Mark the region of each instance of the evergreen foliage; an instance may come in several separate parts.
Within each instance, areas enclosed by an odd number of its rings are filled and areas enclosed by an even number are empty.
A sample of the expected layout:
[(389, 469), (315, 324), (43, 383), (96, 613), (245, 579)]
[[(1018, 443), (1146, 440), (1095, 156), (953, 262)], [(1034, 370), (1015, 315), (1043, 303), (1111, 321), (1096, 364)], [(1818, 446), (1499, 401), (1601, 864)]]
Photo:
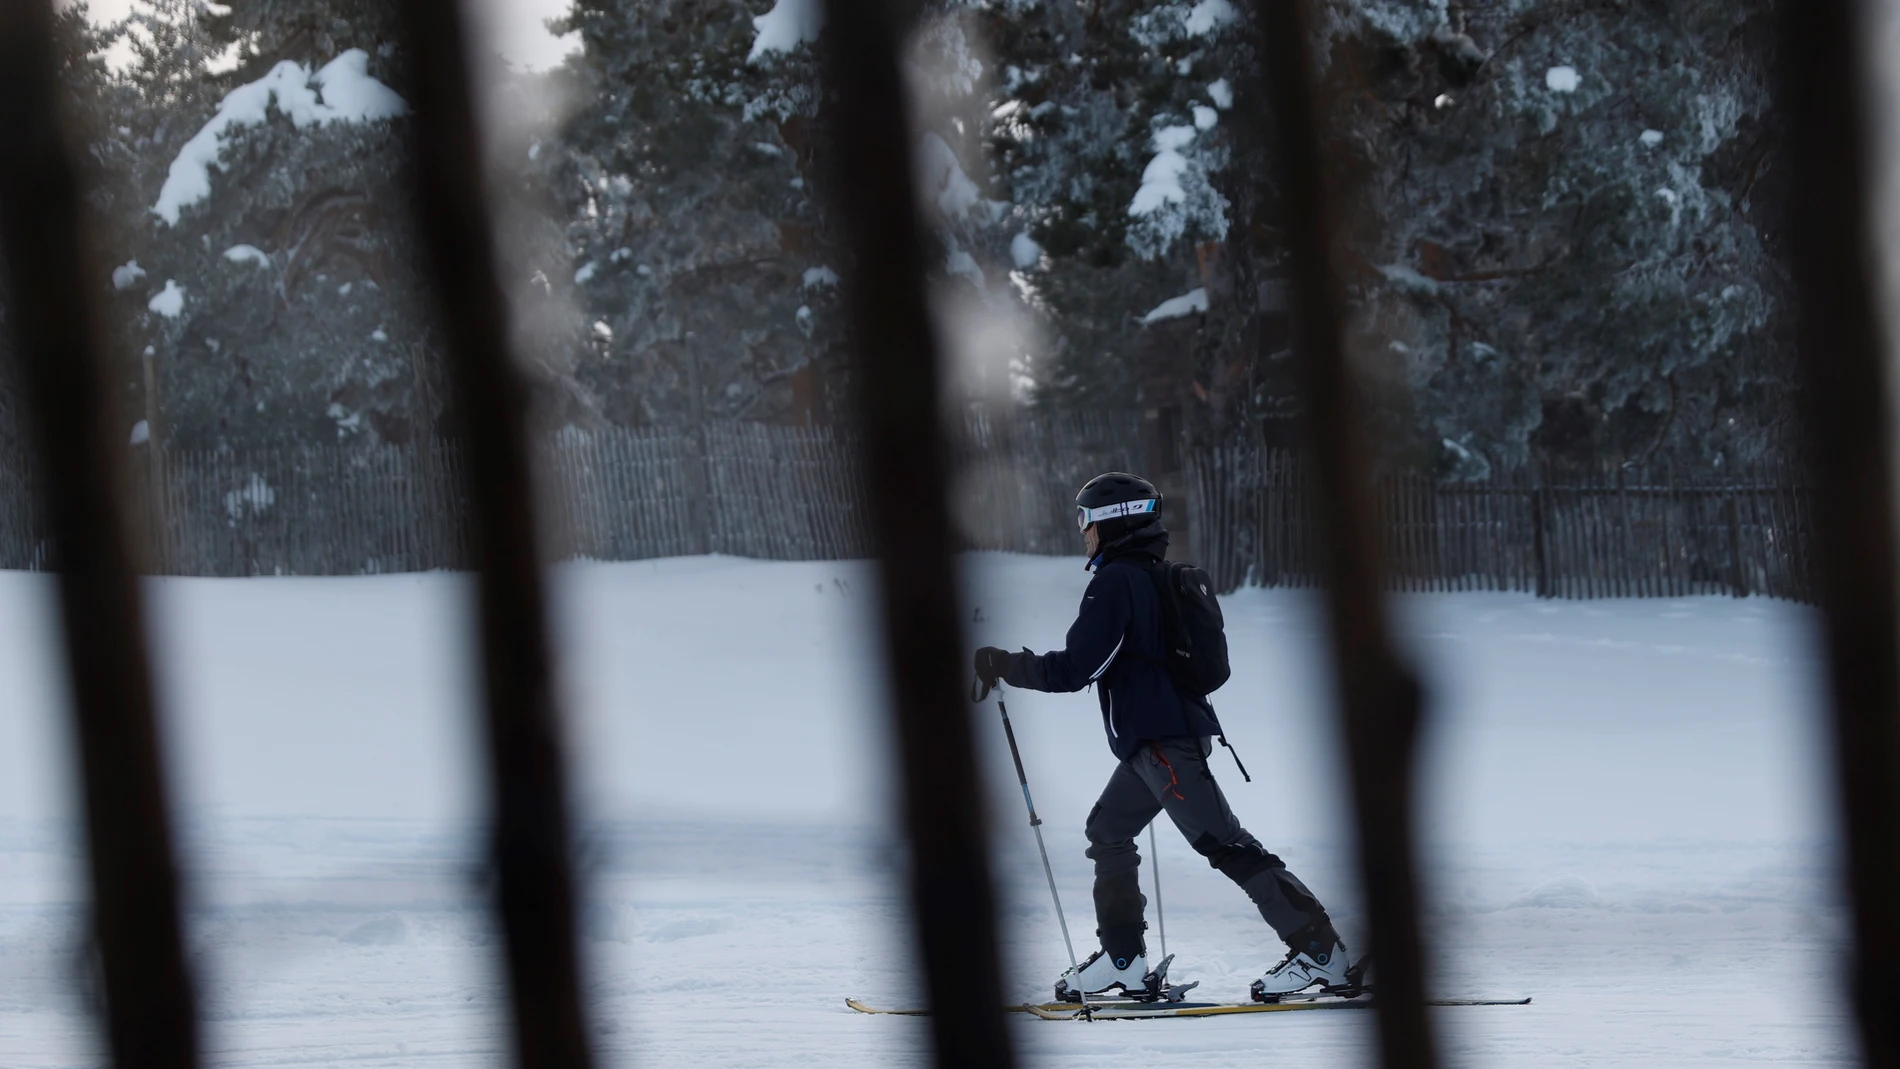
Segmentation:
[[(1051, 344), (1031, 365), (1039, 400), (1056, 405), (1127, 408), (1138, 402), (1137, 316), (1207, 280), (1196, 269), (1196, 246), (1227, 238), (1229, 200), (1217, 187), (1230, 156), (1231, 125), (1222, 126), (1224, 92), (1212, 86), (1228, 82), (1235, 11), (1225, 0), (1158, 4), (1148, 0), (1107, 0), (1085, 5), (1040, 1), (984, 5), (977, 21), (985, 38), (994, 44), (1000, 69), (991, 94), (988, 139), (997, 186), (1044, 255), (1028, 286), (1032, 301), (1049, 316)], [(1140, 215), (1132, 210), (1151, 184)], [(1148, 176), (1173, 182), (1144, 183)]]
[(578, 106), (557, 142), (536, 152), (565, 219), (573, 285), (595, 349), (580, 372), (612, 422), (623, 425), (682, 424), (717, 418), (792, 420), (829, 415), (793, 386), (802, 374), (806, 388), (840, 373), (834, 316), (837, 255), (823, 225), (813, 189), (819, 129), (816, 61), (809, 47), (753, 55), (755, 6), (733, 0), (580, 0), (558, 31), (579, 31), (584, 48), (562, 73)]
[(1341, 165), (1359, 293), (1358, 351), (1384, 382), (1382, 423), (1447, 473), (1478, 475), (1491, 464), (1515, 466), (1537, 457), (1571, 465), (1614, 465), (1667, 456), (1697, 467), (1749, 460), (1787, 448), (1794, 377), (1787, 284), (1778, 235), (1785, 175), (1772, 93), (1776, 7), (1766, 0), (1713, 5), (1585, 4), (1527, 0), (1484, 6), (1453, 4), (1436, 27), (1407, 5), (1337, 1), (1325, 44), (1329, 87), (1337, 104), (1332, 158)]
[[(119, 289), (117, 304), (137, 335), (126, 378), (141, 381), (132, 365), (152, 360), (162, 437), (178, 446), (288, 445), (337, 440), (404, 441), (434, 432), (442, 407), (415, 254), (402, 118), (313, 120), (289, 96), (323, 94), (319, 73), (355, 49), (363, 72), (384, 86), (397, 81), (384, 4), (295, 4), (264, 0), (236, 0), (227, 13), (179, 0), (143, 0), (148, 6), (134, 18), (148, 32), (126, 77), (141, 89), (141, 152), (168, 165), (146, 168), (135, 185), (138, 212), (122, 249), (141, 274)], [(277, 87), (255, 123), (227, 125), (203, 196), (185, 201), (172, 222), (158, 208), (179, 166), (189, 166), (188, 146), (222, 121), (224, 104), (264, 81)]]
[[(1704, 469), (1787, 452), (1794, 380), (1779, 218), (1784, 196), (1771, 0), (1693, 6), (1565, 0), (1325, 0), (1316, 33), (1358, 358), (1377, 384), (1375, 414), (1394, 461), (1456, 479), (1543, 460), (1594, 467), (1665, 458)], [(953, 359), (976, 393), (1052, 408), (1176, 407), (1192, 441), (1257, 440), (1298, 408), (1284, 349), (1287, 315), (1273, 173), (1245, 6), (1226, 0), (927, 0), (917, 5), (909, 55), (921, 208), (935, 242), (932, 286)], [(60, 16), (63, 70), (88, 153), (127, 424), (154, 411), (163, 441), (194, 447), (409, 440), (445, 432), (445, 406), (407, 199), (406, 119), (397, 108), (331, 119), (319, 72), (346, 60), (397, 94), (405, 77), (390, 6), (365, 0), (141, 0), (123, 25), (96, 27), (75, 7)], [(818, 0), (577, 0), (556, 30), (578, 32), (582, 51), (551, 73), (481, 68), (490, 111), (515, 124), (497, 133), (492, 174), (523, 350), (543, 386), (539, 417), (551, 428), (839, 419), (845, 380), (836, 281), (846, 268), (824, 210), (828, 169), (848, 164), (849, 130), (831, 130), (818, 86)], [(225, 110), (267, 84), (279, 95), (237, 122)], [(196, 158), (207, 181), (199, 196), (167, 184)], [(123, 39), (131, 61), (110, 71), (102, 56)], [(0, 428), (13, 401), (0, 381)]]

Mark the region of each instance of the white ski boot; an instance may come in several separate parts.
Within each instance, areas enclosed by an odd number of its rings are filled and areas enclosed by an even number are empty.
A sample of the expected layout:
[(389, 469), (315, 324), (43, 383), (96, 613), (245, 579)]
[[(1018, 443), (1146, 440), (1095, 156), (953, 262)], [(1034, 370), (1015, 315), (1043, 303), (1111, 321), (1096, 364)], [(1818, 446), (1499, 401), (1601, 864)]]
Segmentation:
[(1101, 995), (1116, 987), (1127, 997), (1141, 997), (1146, 995), (1146, 980), (1149, 971), (1144, 954), (1132, 957), (1112, 958), (1104, 951), (1098, 950), (1078, 966), (1065, 971), (1055, 984), (1055, 994), (1058, 1001), (1079, 1002), (1082, 995)]
[(1347, 949), (1334, 931), (1328, 926), (1309, 938), (1294, 936), (1294, 946), (1283, 960), (1250, 986), (1253, 1001), (1267, 1003), (1315, 987), (1329, 993), (1338, 988), (1341, 993), (1358, 986), (1349, 981), (1350, 964)]
[[(1152, 969), (1146, 969), (1145, 953), (1132, 959), (1117, 959), (1127, 964), (1118, 967), (1105, 951), (1097, 951), (1077, 969), (1067, 970), (1055, 985), (1056, 1000), (1073, 1003), (1083, 1001), (1084, 991), (1092, 999), (1105, 999), (1111, 1002), (1133, 1001), (1138, 1003), (1181, 1002), (1190, 991), (1199, 986), (1199, 981), (1179, 984), (1168, 982), (1167, 973), (1175, 956), (1169, 955)], [(1119, 988), (1119, 994), (1109, 994), (1113, 988)]]

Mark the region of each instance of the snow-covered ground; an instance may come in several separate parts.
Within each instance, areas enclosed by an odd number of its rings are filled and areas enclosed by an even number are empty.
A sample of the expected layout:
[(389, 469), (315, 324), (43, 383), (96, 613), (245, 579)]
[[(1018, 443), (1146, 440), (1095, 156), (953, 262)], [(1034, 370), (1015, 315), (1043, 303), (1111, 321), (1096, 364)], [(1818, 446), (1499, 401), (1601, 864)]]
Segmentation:
[[(1835, 899), (1807, 610), (1757, 599), (1545, 603), (1514, 594), (1402, 598), (1403, 629), (1432, 686), (1425, 827), (1439, 987), (1447, 994), (1533, 995), (1531, 1007), (1440, 1010), (1446, 1046), (1465, 1066), (1843, 1063), (1853, 1054), (1838, 990), (1844, 914)], [(562, 569), (562, 633), (589, 896), (585, 937), (602, 1064), (738, 1066), (925, 1064), (918, 1021), (850, 1013), (844, 996), (907, 1004), (918, 992), (895, 884), (869, 573), (862, 565), (701, 558)], [(349, 579), (160, 580), (151, 586), (193, 894), (190, 927), (215, 1065), (502, 1065), (495, 943), (480, 906), (479, 795), (463, 648), (471, 627), (465, 582), (435, 575)], [(0, 572), (0, 1063), (68, 1067), (97, 1061), (81, 990), (80, 876), (43, 578)], [(1226, 600), (1237, 671), (1218, 706), (1256, 781), (1244, 786), (1223, 753), (1215, 766), (1244, 822), (1331, 903), (1350, 942), (1361, 933), (1311, 596), (1255, 589)], [(1370, 1017), (1359, 1013), (1087, 1025), (1023, 1021), (1015, 1031), (1027, 1064), (1086, 1066), (1353, 1064), (1371, 1056)], [(1074, 930), (1091, 930), (1081, 821), (1111, 767), (1091, 696), (1007, 694)], [(1235, 999), (1281, 951), (1239, 893), (1162, 826), (1160, 858), (1174, 971)], [(1034, 998), (1066, 963), (991, 704), (975, 720), (990, 777), (1011, 995)], [(973, 641), (1057, 646), (1086, 578), (1076, 560), (984, 555), (970, 560)]]

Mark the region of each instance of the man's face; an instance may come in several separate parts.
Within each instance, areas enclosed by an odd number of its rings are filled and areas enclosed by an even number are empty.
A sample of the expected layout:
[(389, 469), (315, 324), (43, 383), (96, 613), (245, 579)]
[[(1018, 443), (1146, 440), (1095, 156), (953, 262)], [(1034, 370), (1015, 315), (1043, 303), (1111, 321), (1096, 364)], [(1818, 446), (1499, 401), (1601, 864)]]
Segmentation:
[(1095, 556), (1099, 549), (1100, 538), (1097, 524), (1091, 524), (1082, 532), (1087, 556), (1091, 557)]

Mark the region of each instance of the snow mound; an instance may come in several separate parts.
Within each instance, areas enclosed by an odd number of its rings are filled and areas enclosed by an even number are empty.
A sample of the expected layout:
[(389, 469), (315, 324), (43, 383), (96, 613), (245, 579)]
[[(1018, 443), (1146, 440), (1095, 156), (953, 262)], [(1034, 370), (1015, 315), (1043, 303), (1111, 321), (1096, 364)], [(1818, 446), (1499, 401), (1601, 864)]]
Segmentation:
[(1185, 294), (1166, 300), (1142, 317), (1140, 321), (1143, 325), (1199, 313), (1205, 313), (1209, 307), (1207, 292), (1204, 287), (1195, 289)]
[(135, 259), (113, 269), (111, 277), (115, 290), (124, 291), (146, 276), (146, 271), (140, 267)]
[(1203, 131), (1211, 129), (1218, 123), (1218, 113), (1214, 108), (1202, 105), (1193, 105), (1194, 124), (1197, 129)]
[(776, 0), (771, 10), (764, 15), (753, 18), (756, 36), (747, 60), (748, 64), (755, 63), (768, 53), (775, 52), (791, 53), (801, 44), (817, 41), (824, 24), (824, 11), (820, 0)]
[(150, 442), (150, 430), (148, 420), (139, 420), (132, 427), (129, 436), (129, 445), (136, 445)]
[(366, 122), (390, 119), (407, 113), (407, 105), (398, 94), (367, 73), (368, 54), (358, 48), (343, 52), (313, 75), (301, 64), (285, 59), (260, 79), (235, 88), (223, 98), (217, 114), (186, 143), (172, 163), (152, 214), (175, 226), (183, 209), (203, 201), (210, 193), (210, 168), (224, 169), (222, 154), (228, 139), (240, 129), (264, 124), (273, 106), (300, 130), (333, 122)]
[(1233, 92), (1228, 80), (1223, 78), (1210, 84), (1206, 88), (1210, 99), (1217, 108), (1224, 110), (1230, 109), (1233, 105)]
[(735, 928), (735, 919), (729, 914), (694, 913), (654, 927), (640, 933), (645, 941), (665, 943), (723, 933)]
[(836, 287), (839, 283), (840, 279), (836, 272), (826, 266), (820, 265), (806, 269), (803, 273), (802, 278), (803, 288), (808, 289), (819, 287)]
[(364, 922), (339, 936), (339, 940), (347, 945), (362, 946), (393, 946), (405, 944), (409, 939), (409, 926), (401, 914), (392, 912)]
[(1602, 897), (1592, 884), (1579, 877), (1566, 876), (1542, 884), (1512, 902), (1508, 908), (1579, 909), (1593, 909), (1602, 908), (1604, 904)]

